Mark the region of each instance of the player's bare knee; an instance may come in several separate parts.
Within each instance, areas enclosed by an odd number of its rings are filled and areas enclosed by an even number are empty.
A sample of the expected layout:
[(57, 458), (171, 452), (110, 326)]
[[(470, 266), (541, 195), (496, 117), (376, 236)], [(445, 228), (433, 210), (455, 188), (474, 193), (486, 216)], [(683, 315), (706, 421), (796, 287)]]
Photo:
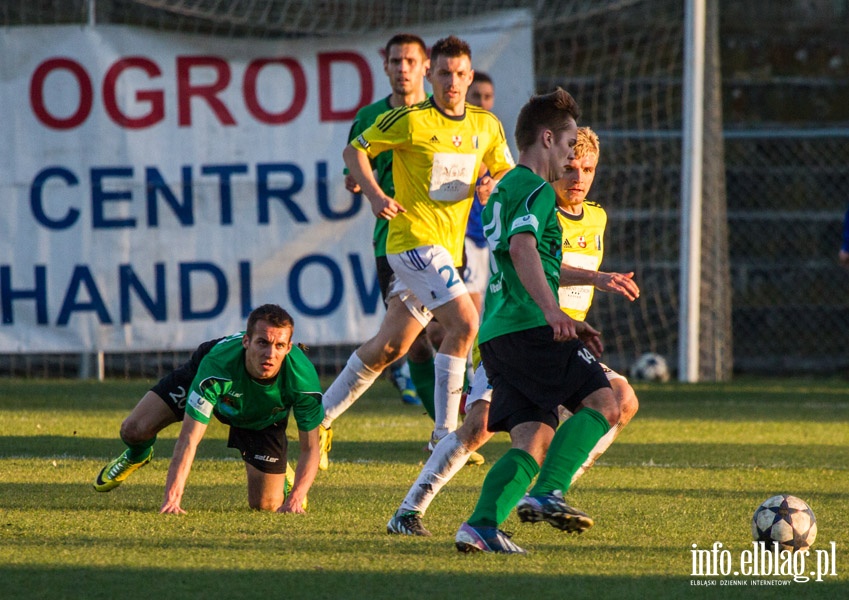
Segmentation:
[(357, 354), (364, 365), (369, 369), (377, 372), (381, 372), (389, 365), (402, 356), (403, 353), (401, 345), (396, 340), (390, 339), (381, 339), (376, 337), (371, 339), (366, 342), (357, 350)]
[(462, 320), (461, 334), (469, 341), (470, 345), (474, 342), (474, 340), (478, 333), (479, 325), (479, 318), (476, 312), (471, 315), (471, 318)]
[(618, 396), (620, 413), (620, 422), (624, 425), (628, 423), (638, 411), (639, 407), (639, 402), (637, 397), (630, 385), (628, 385), (622, 395)]
[(482, 447), (492, 436), (492, 433), (488, 432), (485, 427), (481, 427), (474, 430), (470, 436), (468, 441), (463, 443), (469, 451), (475, 451)]
[(121, 440), (128, 444), (137, 444), (145, 442), (151, 439), (154, 436), (131, 415), (122, 422), (120, 429), (120, 436)]
[(384, 367), (390, 365), (398, 359), (404, 354), (403, 349), (398, 343), (389, 343), (384, 347), (383, 358), (382, 362)]
[(478, 407), (484, 402), (477, 402), (467, 415), (461, 426), (457, 431), (458, 440), (470, 451), (475, 451), (486, 443), (492, 435), (487, 429), (487, 423), (488, 407)]
[(583, 402), (584, 406), (591, 408), (601, 413), (607, 420), (611, 427), (615, 425), (620, 421), (621, 412), (616, 395), (611, 388), (602, 388), (594, 392), (587, 398)]
[(267, 500), (260, 500), (258, 501), (249, 501), (249, 505), (251, 509), (260, 511), (273, 512), (277, 511), (282, 505), (282, 503), (274, 502)]
[(636, 413), (639, 407), (638, 399), (631, 385), (623, 378), (612, 379), (610, 383), (616, 397), (620, 412), (620, 422), (624, 426), (631, 420)]

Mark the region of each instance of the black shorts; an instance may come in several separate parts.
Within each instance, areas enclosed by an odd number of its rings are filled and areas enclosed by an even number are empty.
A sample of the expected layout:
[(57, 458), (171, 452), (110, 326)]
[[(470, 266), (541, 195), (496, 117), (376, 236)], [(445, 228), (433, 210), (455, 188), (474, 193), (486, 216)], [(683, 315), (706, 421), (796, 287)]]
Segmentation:
[(162, 399), (174, 413), (178, 420), (183, 421), (187, 396), (202, 359), (223, 337), (202, 343), (193, 353), (189, 360), (164, 377), (150, 389)]
[(228, 442), (228, 447), (238, 449), (244, 461), (264, 473), (279, 474), (286, 472), (288, 442), (286, 436), (287, 418), (261, 430), (251, 430), (230, 426)]
[(598, 389), (611, 387), (602, 367), (581, 341), (554, 342), (552, 328), (544, 326), (496, 337), (480, 345), (481, 357), (493, 391), (488, 423), (488, 431), (509, 431), (517, 425), (527, 422), (542, 422), (556, 429), (559, 422), (557, 407), (561, 405), (574, 412), (585, 398)]
[(386, 256), (376, 256), (375, 260), (377, 271), (377, 275), (379, 286), (384, 304), (387, 305), (387, 296), (391, 280), (394, 274), (394, 272), (389, 264)]

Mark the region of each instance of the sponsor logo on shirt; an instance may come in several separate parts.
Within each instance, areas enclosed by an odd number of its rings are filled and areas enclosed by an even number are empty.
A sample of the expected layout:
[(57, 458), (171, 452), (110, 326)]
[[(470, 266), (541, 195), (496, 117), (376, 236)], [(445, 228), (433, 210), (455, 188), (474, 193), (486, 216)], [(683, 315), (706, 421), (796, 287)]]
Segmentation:
[(536, 231), (539, 225), (538, 219), (532, 214), (528, 214), (520, 217), (513, 221), (511, 225), (511, 230), (515, 230), (519, 228), (530, 226)]
[(210, 418), (212, 414), (213, 408), (212, 404), (207, 401), (201, 396), (192, 390), (186, 403), (198, 412), (208, 418)]

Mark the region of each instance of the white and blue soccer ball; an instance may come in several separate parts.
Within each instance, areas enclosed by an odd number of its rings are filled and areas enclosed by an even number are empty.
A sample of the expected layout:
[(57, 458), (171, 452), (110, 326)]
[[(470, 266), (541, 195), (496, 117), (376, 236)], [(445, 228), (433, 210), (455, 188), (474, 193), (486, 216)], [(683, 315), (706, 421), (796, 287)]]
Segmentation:
[(670, 379), (670, 372), (668, 364), (663, 356), (654, 352), (650, 352), (642, 355), (631, 365), (629, 373), (631, 378), (637, 381), (665, 382)]
[(773, 548), (773, 542), (778, 542), (781, 550), (789, 550), (793, 552), (807, 549), (814, 543), (817, 533), (817, 524), (815, 515), (808, 504), (797, 497), (787, 494), (781, 494), (772, 497), (763, 502), (754, 513), (752, 520), (752, 532), (754, 540), (765, 542), (768, 550)]

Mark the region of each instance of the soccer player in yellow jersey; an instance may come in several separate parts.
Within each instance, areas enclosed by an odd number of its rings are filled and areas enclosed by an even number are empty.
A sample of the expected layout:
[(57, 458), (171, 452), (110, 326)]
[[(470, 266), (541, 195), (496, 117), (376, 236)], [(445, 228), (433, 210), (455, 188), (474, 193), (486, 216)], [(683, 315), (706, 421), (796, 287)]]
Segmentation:
[[(552, 184), (556, 192), (557, 214), (563, 233), (559, 299), (562, 310), (575, 320), (584, 321), (591, 304), (595, 289), (617, 293), (633, 301), (639, 296), (639, 288), (633, 280), (633, 273), (609, 273), (598, 271), (603, 255), (603, 240), (607, 219), (606, 213), (598, 203), (585, 200), (594, 180), (599, 157), (599, 138), (588, 126), (577, 129), (574, 158), (567, 163), (563, 176)], [(492, 389), (488, 384), (483, 366), (478, 365), (466, 405), (466, 417), (461, 426), (438, 445), (395, 514), (387, 525), (387, 532), (410, 535), (431, 535), (421, 522), (422, 517), (436, 495), (465, 463), (467, 453), (478, 449), (494, 435), (487, 428)], [(596, 445), (583, 465), (573, 477), (573, 481), (580, 477), (610, 445), (619, 432), (631, 419), (638, 409), (637, 397), (625, 378), (605, 366), (604, 370), (620, 405), (620, 420)], [(561, 415), (568, 418), (569, 412)]]
[[(324, 438), (331, 423), (373, 383), (384, 368), (405, 352), (433, 316), (444, 328), (444, 337), (434, 358), (435, 380), (434, 401), (435, 423), (433, 441), (456, 429), (467, 355), (477, 332), (479, 316), (456, 267), (461, 266), (465, 230), (479, 168), (483, 161), (496, 179), (514, 166), (501, 123), (492, 113), (465, 103), (466, 93), (473, 79), (469, 44), (451, 35), (434, 43), (427, 78), (432, 86), (433, 96), (415, 106), (398, 108), (384, 115), (346, 146), (342, 158), (371, 203), (374, 216), (390, 220), (386, 254), (394, 273), (390, 287), (386, 314), (377, 335), (358, 348), (325, 394)], [(376, 182), (368, 160), (386, 150), (392, 150), (395, 198), (388, 196)]]

